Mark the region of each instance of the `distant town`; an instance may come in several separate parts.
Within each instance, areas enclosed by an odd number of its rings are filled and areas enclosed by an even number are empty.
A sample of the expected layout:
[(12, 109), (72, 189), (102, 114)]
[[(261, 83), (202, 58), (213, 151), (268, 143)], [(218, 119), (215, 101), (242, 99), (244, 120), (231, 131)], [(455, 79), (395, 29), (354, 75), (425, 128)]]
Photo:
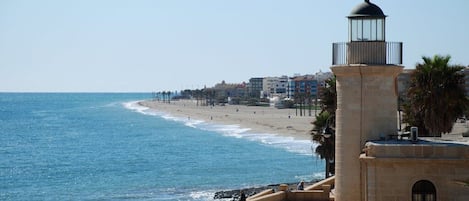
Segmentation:
[[(204, 105), (212, 105), (235, 104), (265, 106), (274, 106), (278, 108), (291, 108), (298, 104), (311, 105), (315, 105), (320, 97), (322, 91), (326, 85), (326, 80), (335, 77), (331, 72), (320, 72), (313, 74), (306, 74), (302, 75), (298, 74), (291, 76), (284, 75), (280, 76), (258, 77), (251, 77), (248, 82), (236, 83), (227, 83), (223, 81), (212, 86), (206, 86), (201, 89), (186, 89), (179, 91), (165, 91), (153, 92), (153, 99), (161, 101), (168, 101), (180, 99), (192, 99), (197, 100), (197, 104)], [(410, 83), (410, 76), (414, 69), (405, 69), (398, 77), (397, 88), (400, 100), (404, 98)], [(461, 71), (465, 76), (465, 81), (464, 85), (466, 90), (466, 95), (469, 96), (469, 66)]]
[(325, 86), (325, 81), (333, 77), (332, 72), (317, 72), (319, 73), (302, 75), (298, 74), (291, 76), (284, 75), (280, 76), (264, 77), (251, 77), (248, 82), (236, 83), (226, 83), (224, 80), (210, 87), (206, 86), (202, 89), (186, 89), (179, 92), (168, 92), (170, 91), (154, 92), (153, 95), (154, 99), (162, 101), (168, 101), (180, 99), (194, 99), (200, 101), (202, 105), (215, 105), (232, 104), (255, 105), (259, 106), (266, 105), (270, 105), (279, 108), (292, 107), (292, 104), (311, 104), (320, 97), (321, 91)]

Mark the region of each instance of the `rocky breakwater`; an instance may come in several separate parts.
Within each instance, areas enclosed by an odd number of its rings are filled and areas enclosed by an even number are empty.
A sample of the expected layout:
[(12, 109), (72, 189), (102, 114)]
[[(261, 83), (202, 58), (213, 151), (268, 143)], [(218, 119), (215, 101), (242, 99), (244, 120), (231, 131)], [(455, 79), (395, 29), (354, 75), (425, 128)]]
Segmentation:
[[(224, 191), (219, 191), (215, 193), (214, 198), (215, 199), (227, 199), (231, 198), (234, 200), (238, 200), (241, 191), (242, 191), (249, 197), (256, 194), (268, 189), (272, 189), (273, 192), (277, 192), (280, 185), (281, 184), (273, 184), (265, 186), (248, 188), (232, 190)], [(287, 183), (289, 191), (290, 190), (295, 190), (297, 187), (298, 183)], [(310, 185), (318, 181), (314, 181), (310, 182), (305, 182), (305, 186), (306, 186)]]

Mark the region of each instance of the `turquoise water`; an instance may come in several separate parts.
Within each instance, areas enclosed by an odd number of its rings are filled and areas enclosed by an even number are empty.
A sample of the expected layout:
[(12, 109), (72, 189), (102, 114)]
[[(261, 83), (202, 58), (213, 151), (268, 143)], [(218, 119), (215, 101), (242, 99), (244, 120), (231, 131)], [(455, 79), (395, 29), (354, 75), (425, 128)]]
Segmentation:
[(213, 192), (220, 190), (257, 186), (274, 183), (295, 182), (304, 179), (308, 180), (321, 175), (323, 163), (311, 154), (311, 141), (301, 141), (269, 134), (250, 133), (248, 129), (240, 128), (235, 125), (216, 125), (195, 120), (179, 119), (164, 113), (137, 106), (136, 101), (150, 98), (150, 94), (37, 93), (0, 93), (0, 200), (213, 200)]

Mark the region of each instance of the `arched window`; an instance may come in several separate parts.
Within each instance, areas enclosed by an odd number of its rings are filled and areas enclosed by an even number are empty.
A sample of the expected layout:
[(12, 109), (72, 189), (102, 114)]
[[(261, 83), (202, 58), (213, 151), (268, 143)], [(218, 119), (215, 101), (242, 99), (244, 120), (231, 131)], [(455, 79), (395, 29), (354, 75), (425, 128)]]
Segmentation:
[(412, 201), (436, 201), (436, 189), (432, 182), (425, 180), (420, 180), (413, 185), (412, 190)]

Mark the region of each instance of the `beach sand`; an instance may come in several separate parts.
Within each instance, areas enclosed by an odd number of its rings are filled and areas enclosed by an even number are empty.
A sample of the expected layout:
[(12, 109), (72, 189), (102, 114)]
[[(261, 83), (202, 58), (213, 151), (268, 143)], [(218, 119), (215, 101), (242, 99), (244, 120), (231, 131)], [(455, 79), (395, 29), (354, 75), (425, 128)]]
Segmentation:
[(181, 100), (177, 101), (171, 101), (171, 104), (155, 101), (145, 101), (139, 102), (140, 105), (178, 117), (211, 122), (215, 124), (232, 125), (238, 125), (242, 128), (247, 128), (251, 129), (251, 132), (275, 134), (285, 136), (289, 136), (299, 140), (311, 140), (310, 130), (314, 127), (311, 123), (314, 119), (314, 111), (311, 111), (312, 116), (308, 116), (309, 111), (306, 111), (307, 116), (299, 116), (299, 110), (296, 116), (296, 109), (279, 109), (272, 107), (249, 106), (239, 105), (213, 106), (197, 106), (197, 102), (192, 100)]

